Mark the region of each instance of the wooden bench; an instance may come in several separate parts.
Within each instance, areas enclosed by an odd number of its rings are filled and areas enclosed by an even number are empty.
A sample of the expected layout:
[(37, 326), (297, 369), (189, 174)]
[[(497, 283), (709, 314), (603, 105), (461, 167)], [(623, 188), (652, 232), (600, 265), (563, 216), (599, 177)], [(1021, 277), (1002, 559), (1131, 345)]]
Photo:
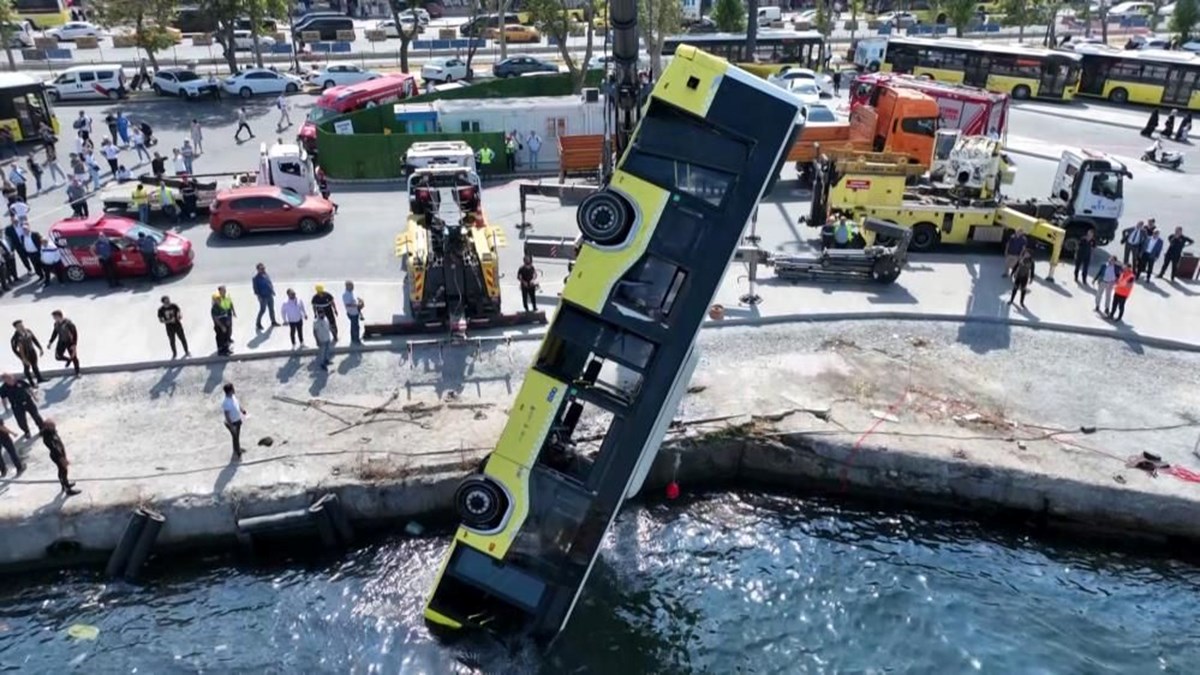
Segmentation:
[(603, 154), (604, 136), (601, 134), (590, 135), (558, 136), (558, 145), (560, 164), (560, 182), (573, 175), (595, 175), (599, 170)]

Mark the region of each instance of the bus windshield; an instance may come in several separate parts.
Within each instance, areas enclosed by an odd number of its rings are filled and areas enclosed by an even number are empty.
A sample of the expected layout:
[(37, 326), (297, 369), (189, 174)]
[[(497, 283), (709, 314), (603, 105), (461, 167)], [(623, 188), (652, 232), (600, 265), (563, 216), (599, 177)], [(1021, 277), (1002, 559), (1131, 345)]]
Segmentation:
[(307, 120), (314, 123), (319, 123), (323, 121), (342, 114), (342, 113), (336, 110), (321, 107), (314, 105), (310, 110), (307, 117)]

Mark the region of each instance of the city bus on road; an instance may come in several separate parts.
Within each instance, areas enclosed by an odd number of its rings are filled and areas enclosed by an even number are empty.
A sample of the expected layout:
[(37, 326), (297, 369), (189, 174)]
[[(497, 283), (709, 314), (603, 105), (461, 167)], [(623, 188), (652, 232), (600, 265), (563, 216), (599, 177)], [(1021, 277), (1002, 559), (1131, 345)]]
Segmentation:
[(332, 87), (324, 91), (314, 104), (298, 133), (298, 141), (310, 153), (316, 151), (317, 137), (317, 125), (334, 117), (376, 106), (393, 103), (416, 95), (419, 91), (414, 76), (409, 74), (389, 74), (378, 78), (350, 85)]
[(662, 54), (667, 57), (672, 56), (680, 45), (691, 45), (711, 54), (727, 60), (756, 75), (765, 78), (778, 73), (786, 66), (809, 68), (815, 70), (820, 67), (824, 53), (824, 38), (818, 31), (763, 30), (758, 33), (754, 53), (749, 55), (745, 48), (746, 36), (742, 34), (718, 33), (670, 36), (664, 39)]
[(1200, 56), (1186, 51), (1148, 50), (1120, 50), (1097, 45), (1077, 45), (1075, 51), (1082, 59), (1079, 95), (1106, 99), (1115, 103), (1134, 103), (1200, 110)]
[(423, 614), (428, 624), (442, 634), (481, 629), (545, 642), (558, 634), (575, 608), (605, 536), (623, 503), (638, 493), (687, 387), (697, 360), (696, 337), (750, 217), (777, 176), (803, 126), (800, 101), (786, 91), (691, 46), (681, 46), (652, 89), (640, 121), (607, 186), (585, 197), (576, 216), (583, 241), (552, 323), (508, 413), (506, 426), (480, 471), (464, 479), (453, 497), (460, 521)]
[(70, 5), (69, 0), (12, 0), (13, 11), (20, 20), (29, 22), (38, 30), (61, 25), (70, 20)]
[(1078, 89), (1082, 57), (1075, 53), (1021, 45), (1003, 45), (971, 40), (948, 38), (934, 39), (905, 37), (889, 39), (880, 71), (914, 75), (935, 80), (977, 87), (991, 91), (1010, 94), (1014, 99), (1072, 100)]
[(0, 125), (8, 128), (16, 142), (40, 140), (39, 131), (41, 123), (47, 123), (57, 135), (59, 129), (58, 122), (46, 93), (46, 85), (42, 80), (23, 72), (0, 73)]

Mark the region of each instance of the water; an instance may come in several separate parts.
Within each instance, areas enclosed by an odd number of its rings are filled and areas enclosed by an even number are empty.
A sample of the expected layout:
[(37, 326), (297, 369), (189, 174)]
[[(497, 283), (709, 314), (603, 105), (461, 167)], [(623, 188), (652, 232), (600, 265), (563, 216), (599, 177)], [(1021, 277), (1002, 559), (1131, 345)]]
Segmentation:
[[(91, 574), (63, 573), (0, 586), (0, 669), (50, 673), (67, 665), (92, 673), (247, 672), (444, 673), (448, 672), (749, 673), (831, 672), (1004, 673), (1195, 672), (1200, 656), (1200, 570), (1183, 563), (1100, 552), (992, 531), (968, 521), (874, 512), (821, 501), (744, 493), (631, 509), (618, 522), (571, 625), (551, 654), (481, 641), (446, 648), (431, 640), (419, 619), (423, 599), (445, 546), (445, 537), (389, 540), (326, 563), (245, 570), (219, 561), (200, 561), (191, 569), (157, 572), (145, 586), (109, 585)], [(65, 633), (74, 622), (96, 625), (101, 632), (95, 641), (75, 641)]]

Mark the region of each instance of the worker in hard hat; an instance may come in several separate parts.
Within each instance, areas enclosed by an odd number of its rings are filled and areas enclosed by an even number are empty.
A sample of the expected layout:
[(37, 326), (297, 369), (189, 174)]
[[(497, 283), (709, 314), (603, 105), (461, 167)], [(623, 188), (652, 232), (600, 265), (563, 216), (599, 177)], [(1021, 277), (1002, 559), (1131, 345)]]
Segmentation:
[(326, 291), (325, 287), (318, 283), (315, 287), (315, 293), (310, 303), (314, 313), (314, 320), (318, 315), (322, 315), (327, 318), (330, 330), (332, 334), (333, 342), (337, 342), (338, 338), (338, 331), (336, 319), (338, 313), (334, 296)]
[(839, 219), (834, 228), (834, 242), (836, 248), (847, 248), (854, 239), (856, 235), (856, 230), (854, 221), (843, 214)]

